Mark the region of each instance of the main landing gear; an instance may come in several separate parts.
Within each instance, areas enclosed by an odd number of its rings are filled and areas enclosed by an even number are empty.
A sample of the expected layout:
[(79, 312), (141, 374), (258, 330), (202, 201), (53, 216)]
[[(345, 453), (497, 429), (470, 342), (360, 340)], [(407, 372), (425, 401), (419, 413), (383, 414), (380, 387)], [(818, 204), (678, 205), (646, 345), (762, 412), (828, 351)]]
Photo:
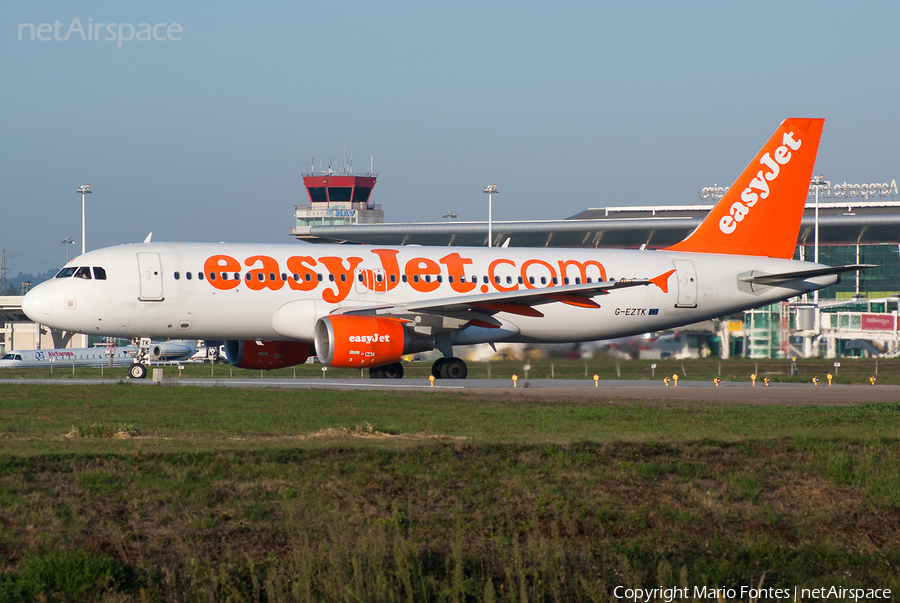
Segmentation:
[(398, 362), (378, 367), (371, 367), (369, 370), (369, 376), (373, 379), (400, 379), (403, 377), (404, 371), (402, 364)]
[(452, 379), (465, 379), (467, 375), (467, 364), (461, 359), (454, 356), (449, 358), (441, 358), (434, 362), (432, 369), (432, 374), (435, 378)]

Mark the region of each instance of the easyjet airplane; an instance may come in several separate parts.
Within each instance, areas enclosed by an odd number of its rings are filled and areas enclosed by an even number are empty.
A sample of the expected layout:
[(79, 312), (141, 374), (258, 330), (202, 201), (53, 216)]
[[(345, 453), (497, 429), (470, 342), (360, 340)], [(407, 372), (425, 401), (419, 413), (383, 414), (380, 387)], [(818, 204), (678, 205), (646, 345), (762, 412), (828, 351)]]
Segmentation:
[[(498, 342), (577, 342), (619, 337), (666, 329), (776, 302), (837, 283), (839, 274), (860, 266), (831, 267), (792, 260), (824, 120), (790, 118), (783, 123), (697, 229), (682, 242), (659, 251), (543, 248), (468, 248), (226, 244), (143, 243), (95, 250), (76, 258), (54, 278), (33, 288), (23, 300), (23, 310), (34, 322), (69, 331), (118, 337), (224, 339), (227, 359), (238, 368), (271, 369), (303, 363), (311, 353), (332, 367), (367, 367), (373, 378), (401, 378), (401, 356), (437, 348), (443, 355), (432, 367), (435, 378), (465, 379), (467, 365), (453, 354), (454, 346)], [(142, 378), (147, 370), (139, 362), (130, 369), (131, 377)]]

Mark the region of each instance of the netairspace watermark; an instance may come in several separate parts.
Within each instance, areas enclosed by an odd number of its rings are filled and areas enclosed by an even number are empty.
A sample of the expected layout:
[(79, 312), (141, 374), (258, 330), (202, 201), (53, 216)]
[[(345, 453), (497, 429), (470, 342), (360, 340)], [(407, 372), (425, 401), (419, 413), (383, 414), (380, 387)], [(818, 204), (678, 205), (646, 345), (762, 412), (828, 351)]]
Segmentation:
[(124, 42), (136, 41), (141, 42), (150, 42), (181, 41), (183, 29), (179, 23), (159, 23), (155, 24), (141, 23), (136, 25), (129, 23), (94, 23), (90, 17), (85, 25), (76, 16), (62, 35), (65, 24), (58, 20), (52, 23), (18, 23), (18, 41), (67, 41), (72, 40), (117, 42), (117, 47), (121, 48)]
[(767, 601), (787, 601), (796, 602), (814, 599), (858, 602), (863, 601), (891, 600), (892, 594), (891, 589), (882, 589), (844, 588), (836, 586), (824, 586), (817, 588), (787, 588), (740, 586), (727, 588), (693, 587), (693, 589), (685, 587), (632, 588), (618, 585), (612, 593), (617, 600), (635, 603), (649, 603), (653, 601), (663, 601), (667, 603), (684, 600), (708, 599), (712, 601), (743, 600), (753, 600), (763, 603)]

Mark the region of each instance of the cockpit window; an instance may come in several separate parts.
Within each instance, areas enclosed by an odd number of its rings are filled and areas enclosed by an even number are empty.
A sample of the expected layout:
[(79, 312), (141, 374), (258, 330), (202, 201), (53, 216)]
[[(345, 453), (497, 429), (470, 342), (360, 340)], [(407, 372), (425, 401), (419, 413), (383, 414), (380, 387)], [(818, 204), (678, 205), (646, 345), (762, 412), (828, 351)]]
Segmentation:
[(79, 267), (74, 276), (77, 278), (88, 279), (89, 281), (92, 277), (90, 267)]
[(14, 360), (15, 355), (10, 353), (11, 354), (6, 354), (1, 357), (0, 360)]
[(95, 280), (106, 280), (106, 273), (104, 268), (100, 267), (93, 267), (93, 272)]
[(65, 267), (58, 273), (55, 278), (63, 278), (70, 277), (74, 274), (77, 269), (76, 267)]

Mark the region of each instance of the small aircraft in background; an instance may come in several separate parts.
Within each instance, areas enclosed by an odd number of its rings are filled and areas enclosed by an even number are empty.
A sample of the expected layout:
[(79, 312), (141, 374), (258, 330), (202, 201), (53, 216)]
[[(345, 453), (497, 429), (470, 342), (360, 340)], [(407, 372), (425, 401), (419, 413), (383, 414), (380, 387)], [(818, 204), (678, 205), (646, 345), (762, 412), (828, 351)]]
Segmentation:
[[(54, 364), (68, 366), (128, 366), (134, 363), (134, 359), (138, 349), (132, 345), (112, 348), (102, 346), (87, 348), (65, 348), (9, 351), (0, 358), (0, 368), (25, 368), (48, 367)], [(197, 350), (197, 340), (174, 340), (151, 343), (149, 362), (168, 362), (189, 359)]]

